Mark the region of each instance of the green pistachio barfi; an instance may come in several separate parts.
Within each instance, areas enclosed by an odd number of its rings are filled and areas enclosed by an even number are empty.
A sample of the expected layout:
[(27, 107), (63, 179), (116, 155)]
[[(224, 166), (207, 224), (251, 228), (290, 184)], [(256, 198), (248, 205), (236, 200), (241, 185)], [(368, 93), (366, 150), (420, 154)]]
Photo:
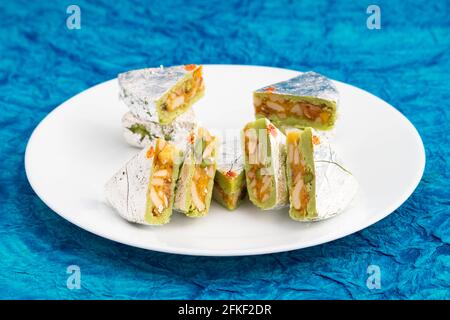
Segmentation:
[(329, 130), (334, 126), (336, 119), (336, 115), (339, 99), (339, 95), (335, 86), (331, 80), (315, 72), (306, 72), (288, 80), (270, 85), (257, 90), (253, 93), (253, 101), (255, 110), (255, 114), (257, 118), (265, 117), (271, 120), (275, 125), (281, 129), (287, 127), (294, 127), (298, 128), (311, 127), (322, 130)]
[(214, 177), (216, 172), (216, 163), (218, 143), (217, 138), (213, 136), (204, 128), (201, 127), (192, 133), (189, 139), (189, 144), (183, 164), (180, 170), (180, 175), (175, 196), (174, 208), (179, 211), (190, 217), (201, 217), (207, 214), (209, 210), (211, 200), (214, 181)]
[(311, 128), (305, 128), (304, 130), (292, 129), (287, 132), (287, 158), (286, 162), (290, 205), (290, 209), (289, 214), (292, 219), (300, 221), (311, 221), (322, 220), (333, 216), (339, 213), (348, 206), (356, 192), (357, 188), (356, 181), (350, 172), (344, 168), (342, 164), (337, 158), (336, 154), (325, 135), (320, 135)]
[(285, 165), (286, 154), (285, 149), (285, 135), (279, 130), (266, 118), (262, 118), (247, 124), (242, 131), (242, 141), (244, 157), (246, 181), (249, 198), (253, 204), (262, 209), (266, 210), (279, 208), (287, 205), (288, 197), (286, 182)]
[(136, 117), (144, 121), (156, 122), (165, 125), (172, 123), (178, 116), (190, 109), (193, 103), (203, 96), (204, 92), (204, 83), (202, 73), (202, 66), (190, 64), (191, 65), (154, 68), (150, 68), (135, 70), (119, 74), (118, 79), (120, 91), (120, 97)]
[(229, 210), (235, 210), (239, 205), (241, 201), (246, 195), (245, 180), (244, 168), (242, 152), (239, 141), (239, 136), (232, 136), (231, 139), (223, 139), (221, 144), (214, 184), (213, 195), (213, 199)]
[(161, 139), (156, 139), (152, 144), (145, 148), (139, 153), (126, 163), (126, 165), (111, 178), (105, 187), (106, 200), (118, 211), (119, 215), (131, 222), (150, 225), (160, 225), (168, 223), (172, 214), (172, 209), (175, 190), (175, 185), (178, 177), (181, 153), (176, 146)]

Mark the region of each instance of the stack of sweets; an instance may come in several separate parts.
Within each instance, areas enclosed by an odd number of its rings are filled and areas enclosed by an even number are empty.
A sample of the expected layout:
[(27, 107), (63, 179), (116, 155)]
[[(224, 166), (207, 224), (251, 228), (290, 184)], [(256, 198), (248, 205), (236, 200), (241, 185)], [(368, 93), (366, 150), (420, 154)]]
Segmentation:
[(239, 134), (224, 139), (220, 145), (218, 138), (210, 133), (207, 129), (197, 125), (194, 112), (190, 106), (205, 94), (201, 66), (195, 65), (140, 69), (123, 73), (118, 76), (121, 99), (130, 110), (121, 118), (125, 141), (143, 149), (124, 165), (106, 184), (106, 198), (122, 217), (131, 222), (152, 225), (163, 225), (170, 221), (173, 209), (189, 217), (198, 218), (208, 214), (212, 198), (227, 209), (235, 210), (246, 195), (253, 204), (264, 211), (289, 207), (289, 215), (293, 220), (305, 222), (323, 220), (336, 215), (348, 207), (357, 191), (357, 181), (341, 162), (328, 138), (336, 122), (339, 94), (332, 81), (317, 73), (307, 72), (293, 78), (261, 88), (252, 93), (256, 120), (246, 124)]
[(105, 187), (106, 199), (124, 219), (138, 224), (159, 225), (169, 223), (173, 208), (191, 217), (205, 216), (209, 211), (216, 168), (217, 139), (205, 129), (197, 126), (194, 113), (190, 106), (205, 94), (201, 66), (192, 65), (163, 68), (150, 68), (130, 71), (118, 75), (120, 92), (119, 96), (129, 109), (122, 119), (124, 139), (132, 145), (143, 149), (131, 159), (108, 181)]

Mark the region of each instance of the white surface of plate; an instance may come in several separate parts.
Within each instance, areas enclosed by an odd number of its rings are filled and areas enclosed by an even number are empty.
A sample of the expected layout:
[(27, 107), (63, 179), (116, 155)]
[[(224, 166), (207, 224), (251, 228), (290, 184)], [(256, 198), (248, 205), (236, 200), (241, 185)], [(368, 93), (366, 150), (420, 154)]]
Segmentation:
[[(35, 192), (49, 207), (65, 219), (86, 230), (106, 238), (136, 247), (177, 254), (224, 256), (261, 254), (285, 251), (317, 245), (343, 237), (367, 227), (392, 213), (411, 195), (421, 179), (425, 163), (424, 148), (420, 137), (413, 125), (398, 111), (382, 100), (358, 88), (335, 81), (341, 96), (339, 116), (335, 131), (335, 146), (341, 157), (359, 182), (359, 190), (351, 206), (337, 217), (317, 223), (299, 223), (288, 218), (288, 209), (277, 211), (259, 211), (247, 200), (237, 211), (229, 212), (213, 202), (208, 216), (195, 220), (174, 212), (171, 223), (158, 227), (134, 225), (121, 219), (117, 213), (106, 204), (103, 194), (104, 184), (138, 149), (128, 146), (122, 136), (121, 117), (128, 109), (118, 99), (118, 85), (116, 79), (95, 86), (73, 97), (51, 112), (37, 127), (30, 138), (25, 155), (25, 166), (28, 179)], [(206, 95), (193, 107), (201, 123), (211, 129), (241, 129), (246, 122), (253, 120), (252, 91), (260, 87), (298, 75), (297, 71), (269, 67), (226, 65), (205, 65), (204, 72)]]

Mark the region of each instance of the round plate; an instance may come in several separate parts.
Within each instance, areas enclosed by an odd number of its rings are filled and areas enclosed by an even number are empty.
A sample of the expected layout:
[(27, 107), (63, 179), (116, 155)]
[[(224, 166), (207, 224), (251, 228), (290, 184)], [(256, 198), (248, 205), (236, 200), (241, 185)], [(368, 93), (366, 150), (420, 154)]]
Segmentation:
[[(174, 211), (169, 225), (155, 227), (135, 225), (124, 221), (105, 201), (103, 194), (104, 183), (139, 150), (128, 146), (122, 136), (121, 117), (128, 109), (118, 99), (118, 85), (115, 79), (95, 86), (73, 97), (51, 112), (34, 131), (28, 143), (25, 158), (26, 173), (31, 185), (40, 198), (53, 210), (67, 220), (84, 229), (106, 238), (137, 247), (165, 252), (194, 255), (228, 256), (261, 254), (285, 251), (317, 245), (343, 237), (367, 227), (392, 213), (411, 195), (421, 179), (425, 163), (424, 147), (416, 129), (400, 112), (379, 98), (353, 86), (335, 81), (342, 99), (335, 131), (335, 147), (347, 166), (359, 182), (359, 190), (350, 207), (336, 217), (322, 222), (302, 223), (290, 220), (287, 209), (276, 211), (260, 211), (247, 200), (234, 212), (229, 212), (213, 202), (208, 216), (200, 219), (188, 218)], [(253, 121), (252, 91), (260, 87), (296, 76), (298, 71), (267, 67), (230, 65), (205, 65), (204, 72), (206, 95), (193, 107), (200, 122), (210, 129), (241, 129), (247, 121)]]

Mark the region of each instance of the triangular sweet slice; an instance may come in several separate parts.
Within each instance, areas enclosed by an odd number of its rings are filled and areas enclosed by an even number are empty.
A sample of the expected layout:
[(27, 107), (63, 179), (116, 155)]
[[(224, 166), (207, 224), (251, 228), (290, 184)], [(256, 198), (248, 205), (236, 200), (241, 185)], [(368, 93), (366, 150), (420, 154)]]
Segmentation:
[(120, 216), (131, 222), (142, 224), (155, 225), (160, 225), (168, 223), (172, 214), (172, 209), (175, 187), (178, 176), (181, 158), (180, 153), (176, 146), (161, 139), (157, 139), (149, 146), (145, 148), (126, 163), (124, 167), (113, 176), (105, 186), (105, 192), (107, 201), (116, 209)]
[(257, 118), (265, 117), (269, 119), (278, 127), (283, 131), (285, 127), (294, 127), (298, 128), (311, 127), (318, 129), (325, 130), (331, 129), (334, 125), (336, 118), (336, 113), (339, 101), (339, 95), (337, 89), (331, 80), (320, 74), (313, 72), (306, 72), (285, 81), (269, 85), (255, 91), (253, 95), (255, 114)]
[(225, 136), (221, 143), (216, 172), (213, 193), (213, 199), (229, 210), (235, 210), (239, 205), (242, 199), (245, 198), (246, 193), (244, 167), (242, 151), (239, 135), (231, 135)]
[(180, 115), (188, 110), (204, 93), (204, 84), (202, 74), (202, 66), (196, 65), (186, 65), (184, 66), (179, 66), (141, 69), (129, 71), (118, 75), (118, 79), (120, 90), (120, 97), (135, 116), (142, 120), (157, 122), (161, 124), (169, 124), (173, 121)]
[(204, 216), (209, 212), (216, 169), (216, 163), (218, 144), (217, 138), (209, 133), (205, 128), (200, 127), (189, 136), (189, 144), (186, 151), (184, 161), (180, 171), (174, 204), (174, 209), (181, 212), (190, 217), (200, 217)]
[(311, 221), (322, 220), (333, 216), (341, 212), (349, 205), (357, 190), (357, 184), (356, 180), (350, 172), (344, 168), (341, 162), (336, 155), (326, 136), (314, 132), (312, 128), (305, 128), (304, 130), (292, 129), (287, 132), (287, 158), (286, 162), (289, 194), (290, 200), (290, 217), (295, 220), (302, 221)]
[(286, 153), (285, 148), (285, 135), (279, 130), (266, 118), (262, 118), (247, 124), (242, 131), (242, 143), (244, 155), (246, 181), (249, 198), (254, 205), (264, 210), (281, 208), (287, 205), (288, 201), (288, 196), (286, 183), (285, 166)]

